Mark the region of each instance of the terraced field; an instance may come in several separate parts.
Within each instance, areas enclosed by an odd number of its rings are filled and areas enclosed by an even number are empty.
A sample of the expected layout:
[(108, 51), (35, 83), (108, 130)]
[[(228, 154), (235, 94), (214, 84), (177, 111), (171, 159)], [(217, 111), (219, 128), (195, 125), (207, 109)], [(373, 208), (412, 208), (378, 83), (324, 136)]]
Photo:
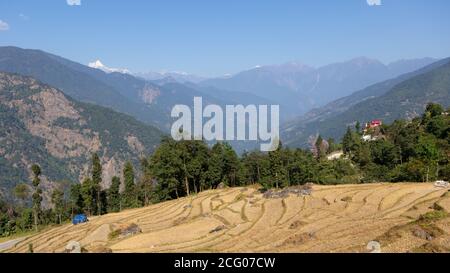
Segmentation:
[[(50, 229), (25, 239), (6, 251), (13, 252), (28, 252), (29, 243), (33, 245), (34, 252), (63, 252), (68, 242), (74, 240), (79, 242), (88, 252), (98, 252), (107, 249), (113, 252), (367, 252), (367, 242), (374, 240), (379, 241), (383, 252), (405, 252), (409, 251), (446, 252), (450, 251), (450, 220), (446, 212), (450, 212), (450, 194), (447, 189), (437, 188), (431, 183), (415, 184), (399, 183), (397, 184), (372, 184), (329, 186), (314, 185), (311, 195), (300, 195), (292, 194), (284, 198), (265, 198), (256, 187), (226, 189), (206, 191), (194, 196), (166, 202), (146, 207), (98, 217), (92, 217), (88, 223), (75, 226), (68, 224)], [(122, 238), (109, 236), (118, 226), (133, 223), (138, 225), (142, 232), (135, 235)]]

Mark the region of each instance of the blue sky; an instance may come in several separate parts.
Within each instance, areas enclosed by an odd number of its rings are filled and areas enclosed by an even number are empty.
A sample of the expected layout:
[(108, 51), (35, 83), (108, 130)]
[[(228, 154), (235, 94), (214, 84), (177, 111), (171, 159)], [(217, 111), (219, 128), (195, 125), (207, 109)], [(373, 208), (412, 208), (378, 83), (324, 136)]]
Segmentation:
[(450, 57), (450, 0), (381, 0), (381, 5), (368, 5), (367, 0), (312, 0), (308, 1), (294, 0), (290, 1), (240, 0), (178, 0), (145, 1), (139, 0), (81, 0), (81, 5), (68, 5), (66, 0), (0, 0), (0, 45), (12, 45), (27, 48), (41, 49), (85, 64), (98, 58), (109, 67), (127, 68), (134, 72), (168, 70), (188, 72), (206, 76), (214, 76), (238, 72), (258, 65), (273, 64), (296, 61), (314, 66), (350, 59), (359, 56), (367, 56), (387, 62), (402, 58), (431, 57)]

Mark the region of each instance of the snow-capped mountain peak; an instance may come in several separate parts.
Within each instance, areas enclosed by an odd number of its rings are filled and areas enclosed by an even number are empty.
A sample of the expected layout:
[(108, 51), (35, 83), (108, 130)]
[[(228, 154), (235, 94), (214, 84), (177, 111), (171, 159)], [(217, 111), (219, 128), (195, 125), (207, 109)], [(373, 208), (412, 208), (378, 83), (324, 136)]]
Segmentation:
[(116, 68), (111, 68), (103, 64), (100, 60), (95, 60), (97, 61), (91, 62), (87, 65), (92, 68), (99, 69), (107, 73), (111, 73), (116, 72), (126, 74), (131, 74), (131, 73), (128, 69)]

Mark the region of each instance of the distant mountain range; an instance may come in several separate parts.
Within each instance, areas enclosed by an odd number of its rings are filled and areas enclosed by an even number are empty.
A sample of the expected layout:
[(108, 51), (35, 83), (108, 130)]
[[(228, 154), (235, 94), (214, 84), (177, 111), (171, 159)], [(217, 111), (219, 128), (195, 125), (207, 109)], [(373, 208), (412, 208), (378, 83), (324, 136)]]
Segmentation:
[[(83, 65), (55, 55), (38, 50), (23, 49), (15, 47), (0, 47), (0, 71), (8, 72), (33, 77), (60, 90), (75, 99), (83, 102), (87, 102), (110, 108), (116, 111), (130, 115), (145, 123), (156, 126), (165, 132), (169, 132), (172, 119), (170, 113), (174, 105), (179, 104), (192, 105), (194, 96), (202, 96), (205, 104), (214, 104), (223, 105), (240, 103), (240, 92), (229, 92), (218, 89), (201, 86), (191, 82), (181, 83), (176, 80), (171, 80), (149, 81), (127, 73), (109, 71), (105, 72), (106, 68), (102, 67), (95, 68)], [(247, 93), (244, 98), (246, 102), (270, 104), (269, 100)], [(100, 61), (97, 66), (104, 66)]]
[(44, 187), (52, 187), (52, 182), (60, 181), (66, 179), (77, 182), (88, 175), (91, 157), (94, 152), (100, 156), (103, 167), (103, 184), (108, 186), (113, 175), (121, 176), (122, 168), (125, 161), (130, 159), (137, 167), (141, 157), (150, 154), (159, 143), (163, 133), (156, 128), (135, 120), (131, 117), (100, 106), (79, 102), (74, 100), (57, 89), (42, 83), (35, 79), (14, 74), (0, 72), (0, 143), (0, 194), (10, 198), (9, 190), (19, 183), (30, 181), (30, 168), (32, 164), (39, 164), (43, 171)]
[[(325, 135), (340, 136), (341, 131), (337, 130), (333, 133), (322, 130), (322, 122), (340, 115), (362, 101), (383, 95), (404, 80), (432, 69), (440, 63), (430, 58), (397, 61), (386, 65), (376, 60), (362, 57), (343, 62), (316, 68), (292, 62), (287, 64), (256, 67), (229, 77), (210, 79), (188, 78), (192, 75), (181, 73), (166, 73), (159, 75), (136, 76), (126, 71), (107, 67), (101, 62), (95, 62), (89, 67), (40, 50), (32, 50), (13, 47), (0, 47), (0, 71), (10, 72), (33, 77), (44, 83), (54, 87), (76, 100), (110, 108), (115, 111), (127, 114), (149, 125), (155, 126), (168, 134), (173, 119), (169, 116), (174, 104), (192, 105), (194, 96), (202, 96), (204, 104), (217, 104), (223, 106), (230, 104), (280, 104), (281, 118), (284, 123), (283, 139), (295, 146), (303, 145), (305, 140), (312, 134), (323, 131)], [(238, 150), (247, 149), (253, 146), (243, 145), (234, 144)], [(343, 123), (335, 123), (336, 128), (346, 127), (347, 121)]]
[(397, 61), (386, 65), (379, 61), (363, 57), (359, 57), (345, 62), (336, 63), (317, 68), (293, 62), (280, 65), (260, 66), (226, 78), (210, 79), (203, 81), (199, 85), (215, 87), (219, 89), (250, 93), (274, 101), (279, 104), (284, 120), (303, 114), (312, 109), (323, 105), (336, 99), (350, 94), (369, 85), (413, 71), (432, 63), (437, 60), (430, 58)]
[(282, 65), (263, 66), (241, 72), (233, 76), (206, 80), (186, 73), (154, 73), (133, 75), (126, 70), (106, 67), (101, 61), (92, 62), (89, 67), (52, 54), (37, 50), (28, 50), (15, 47), (0, 47), (0, 70), (34, 77), (45, 83), (56, 87), (77, 100), (98, 104), (131, 115), (148, 124), (155, 125), (167, 132), (171, 124), (170, 111), (174, 104), (192, 102), (192, 96), (200, 96), (209, 101), (220, 105), (241, 103), (250, 104), (280, 104), (281, 120), (285, 121), (299, 116), (314, 108), (322, 106), (334, 100), (348, 95), (372, 84), (416, 70), (433, 62), (431, 58), (398, 61), (385, 66), (379, 61), (361, 57), (345, 62), (327, 65), (316, 69), (308, 66), (296, 63), (289, 63)]
[(310, 135), (320, 134), (324, 137), (340, 138), (348, 126), (352, 126), (358, 121), (362, 123), (375, 119), (380, 119), (385, 122), (390, 122), (402, 118), (410, 119), (421, 114), (428, 102), (440, 103), (446, 107), (450, 106), (450, 58), (447, 58), (410, 73), (404, 74), (395, 78), (372, 85), (343, 98), (334, 101), (324, 106), (313, 110), (301, 117), (285, 124), (282, 131), (282, 138), (287, 145), (295, 147), (304, 147), (308, 145), (307, 141)]
[(155, 81), (168, 79), (181, 83), (185, 83), (189, 82), (194, 83), (198, 83), (207, 79), (204, 77), (191, 74), (184, 72), (148, 72), (146, 73), (134, 73), (135, 76), (151, 81)]
[(95, 61), (91, 62), (87, 65), (92, 68), (99, 69), (107, 73), (116, 73), (114, 72), (133, 75), (139, 78), (149, 81), (157, 82), (158, 81), (164, 81), (162, 82), (172, 81), (182, 83), (197, 83), (207, 79), (207, 78), (184, 72), (170, 71), (160, 72), (156, 72), (152, 71), (143, 73), (144, 72), (138, 72), (134, 73), (129, 70), (125, 68), (114, 68), (107, 66), (100, 60)]

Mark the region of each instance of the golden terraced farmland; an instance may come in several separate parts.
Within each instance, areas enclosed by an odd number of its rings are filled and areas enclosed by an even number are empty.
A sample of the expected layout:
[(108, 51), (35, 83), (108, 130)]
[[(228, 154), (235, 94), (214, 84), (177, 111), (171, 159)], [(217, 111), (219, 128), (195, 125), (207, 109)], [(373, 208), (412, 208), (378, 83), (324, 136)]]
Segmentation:
[[(368, 252), (366, 245), (373, 240), (380, 242), (382, 252), (406, 252), (410, 251), (439, 252), (448, 252), (450, 248), (450, 220), (446, 213), (450, 211), (450, 194), (447, 189), (434, 187), (432, 183), (411, 183), (383, 184), (340, 185), (336, 186), (313, 186), (312, 194), (306, 196), (291, 194), (285, 198), (265, 199), (256, 187), (234, 188), (206, 191), (194, 196), (179, 199), (145, 207), (97, 217), (91, 217), (88, 223), (77, 225), (67, 224), (49, 229), (29, 237), (15, 245), (9, 252), (28, 252), (29, 243), (33, 245), (34, 252), (63, 252), (68, 242), (73, 240), (78, 241), (88, 252), (98, 252), (107, 249), (113, 252)], [(138, 225), (142, 233), (122, 238), (110, 235), (119, 225), (128, 225), (133, 223)]]

